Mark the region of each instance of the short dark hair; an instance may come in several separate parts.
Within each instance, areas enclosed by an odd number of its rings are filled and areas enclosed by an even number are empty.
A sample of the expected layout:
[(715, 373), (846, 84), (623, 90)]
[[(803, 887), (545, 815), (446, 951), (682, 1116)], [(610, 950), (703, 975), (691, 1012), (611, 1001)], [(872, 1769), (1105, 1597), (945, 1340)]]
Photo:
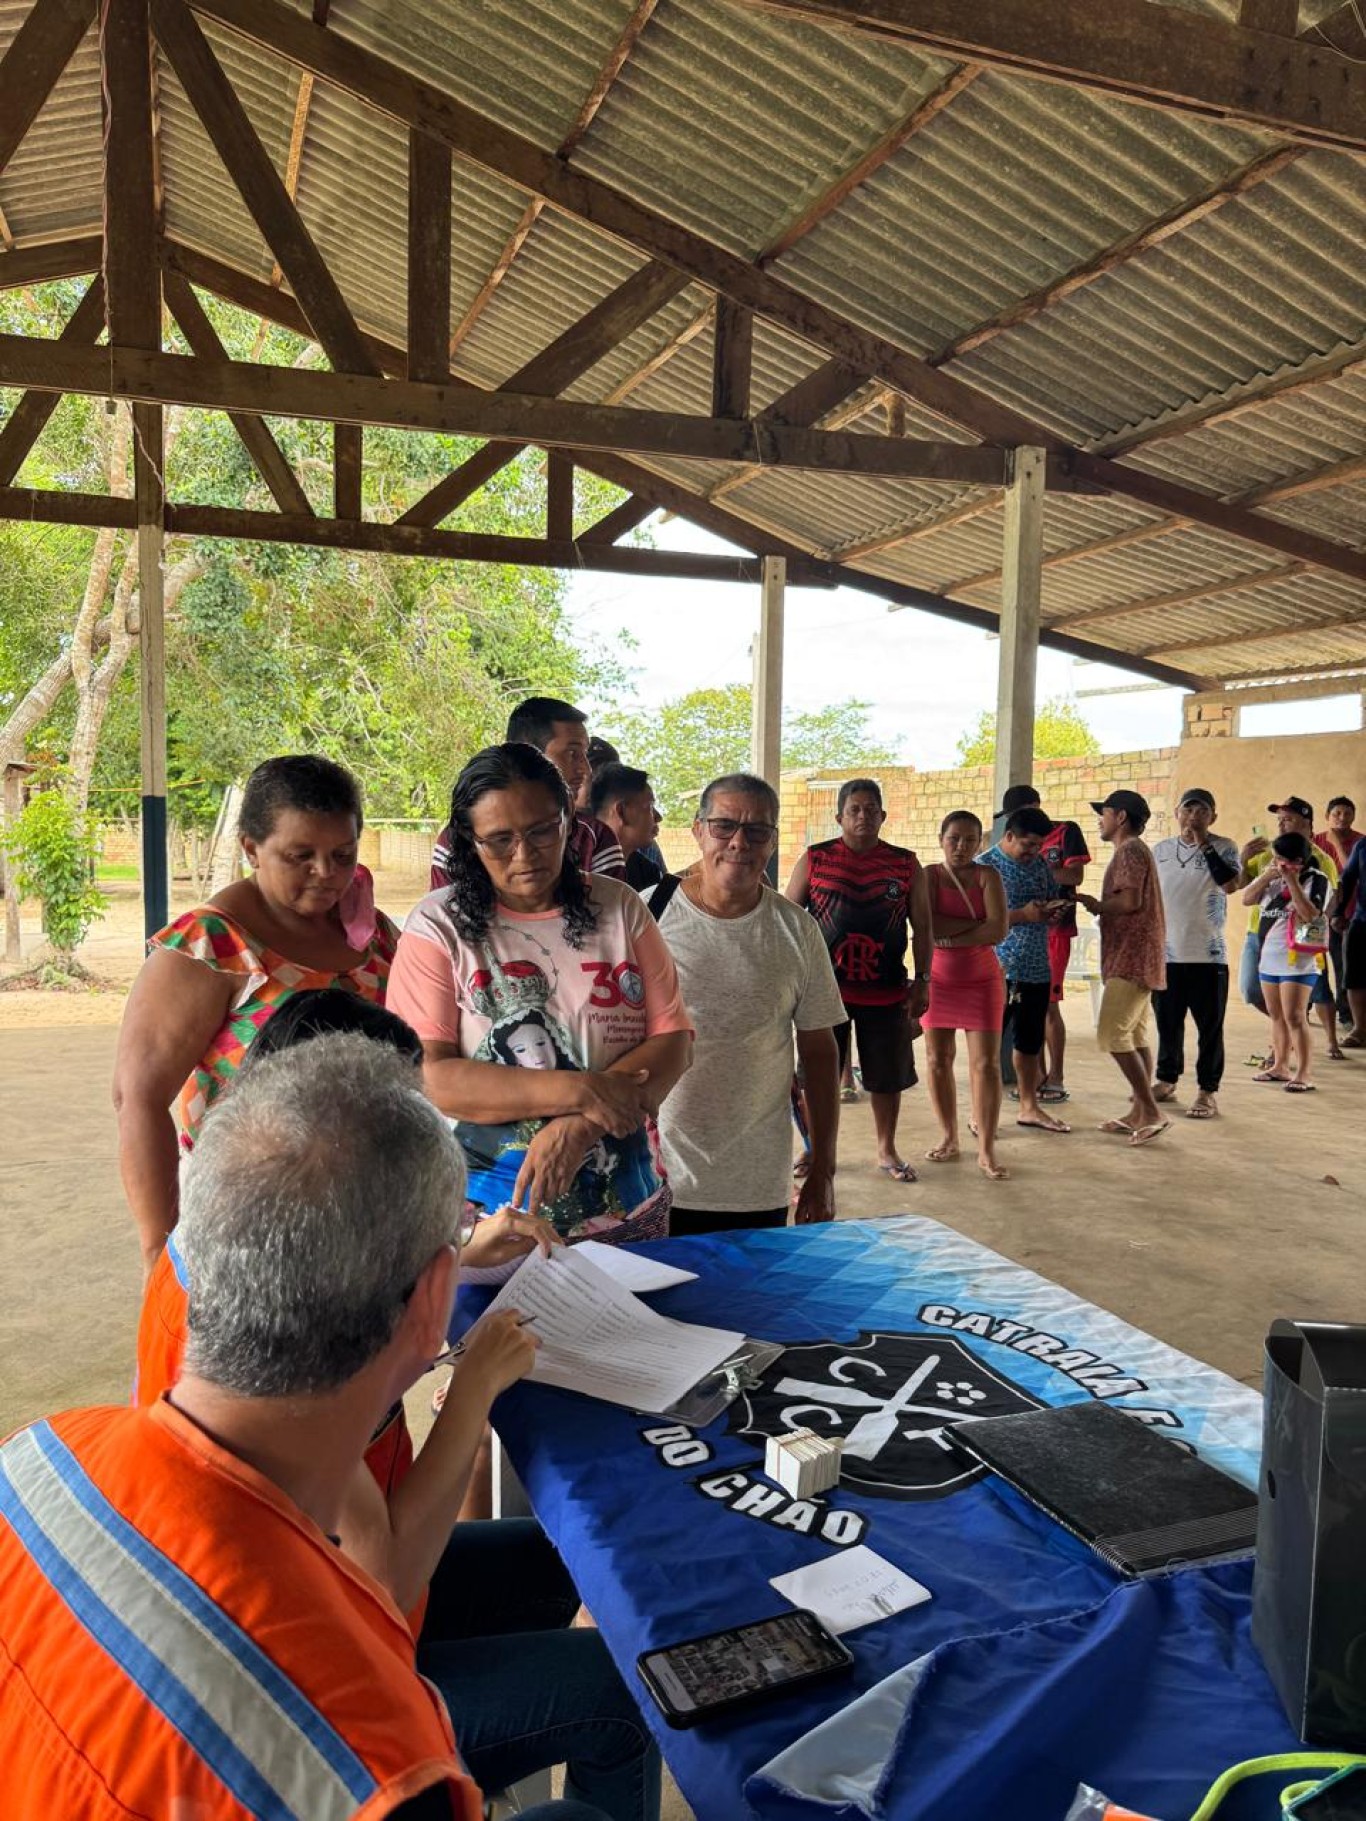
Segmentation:
[(423, 1044), (413, 1029), (402, 1018), (352, 991), (337, 987), (303, 989), (290, 995), (270, 1017), (248, 1049), (239, 1075), (264, 1061), (267, 1056), (329, 1035), (356, 1034), (388, 1045), (415, 1065), (423, 1061)]
[(1007, 819), (1003, 833), (1008, 834), (1044, 837), (1052, 831), (1052, 822), (1042, 810), (1035, 806), (1023, 806), (1011, 812)]
[(701, 793), (697, 820), (704, 820), (708, 817), (712, 798), (719, 792), (760, 797), (766, 801), (773, 823), (779, 822), (780, 802), (777, 791), (764, 779), (754, 774), (743, 772), (736, 772), (713, 779)]
[(313, 755), (289, 755), (272, 758), (255, 767), (245, 785), (238, 825), (239, 834), (260, 842), (269, 837), (281, 812), (291, 810), (310, 814), (354, 816), (358, 834), (363, 826), (363, 807), (359, 783), (347, 769), (331, 760)]
[(1344, 806), (1355, 814), (1356, 806), (1353, 800), (1343, 794), (1330, 799), (1326, 807), (1326, 814), (1331, 814), (1335, 807)]
[(589, 740), (587, 753), (590, 770), (595, 772), (602, 766), (619, 761), (620, 755), (616, 747), (599, 735), (594, 735)]
[(591, 783), (589, 805), (592, 814), (597, 817), (605, 806), (620, 799), (636, 796), (649, 788), (650, 780), (647, 771), (617, 762), (608, 762), (595, 772)]
[(1021, 784), (1008, 787), (1002, 798), (1002, 813), (1008, 816), (1017, 809), (1039, 805), (1041, 800), (1038, 790), (1030, 784)]
[(946, 815), (940, 824), (939, 833), (942, 838), (951, 824), (960, 821), (967, 821), (975, 825), (980, 833), (983, 827), (982, 819), (973, 811), (966, 809), (959, 809)]
[(587, 714), (571, 704), (556, 698), (536, 696), (523, 701), (510, 712), (505, 738), (507, 742), (529, 744), (542, 751), (555, 737), (555, 723), (586, 724)]
[(837, 817), (842, 816), (850, 797), (856, 793), (873, 795), (880, 810), (884, 807), (880, 785), (876, 780), (869, 778), (855, 778), (844, 782), (840, 787), (837, 797)]
[(1300, 862), (1305, 865), (1315, 864), (1315, 855), (1314, 850), (1307, 836), (1295, 832), (1276, 836), (1272, 843), (1272, 850), (1277, 858)]

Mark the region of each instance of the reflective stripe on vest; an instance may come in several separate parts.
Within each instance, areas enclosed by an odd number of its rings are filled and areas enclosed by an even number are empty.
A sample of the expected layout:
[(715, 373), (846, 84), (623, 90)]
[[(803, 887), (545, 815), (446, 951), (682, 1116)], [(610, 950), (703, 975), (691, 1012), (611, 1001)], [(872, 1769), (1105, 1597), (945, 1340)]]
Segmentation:
[(45, 1421), (13, 1437), (0, 1451), (0, 1511), (48, 1582), (72, 1615), (248, 1812), (264, 1821), (347, 1821), (379, 1785), (364, 1763), (290, 1678), (181, 1568), (151, 1544), (109, 1502)]
[(188, 1274), (183, 1257), (177, 1245), (174, 1230), (167, 1237), (165, 1248), (176, 1280), (179, 1286), (188, 1294), (189, 1286)]

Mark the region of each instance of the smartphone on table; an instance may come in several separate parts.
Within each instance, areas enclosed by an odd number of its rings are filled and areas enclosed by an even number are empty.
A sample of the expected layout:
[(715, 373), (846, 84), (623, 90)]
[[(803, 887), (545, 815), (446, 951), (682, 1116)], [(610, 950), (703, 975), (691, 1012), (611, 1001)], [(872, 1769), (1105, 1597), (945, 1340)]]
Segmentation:
[(794, 1609), (765, 1620), (722, 1630), (642, 1653), (637, 1660), (638, 1672), (669, 1725), (682, 1728), (829, 1676), (849, 1671), (854, 1661), (851, 1652), (810, 1610)]

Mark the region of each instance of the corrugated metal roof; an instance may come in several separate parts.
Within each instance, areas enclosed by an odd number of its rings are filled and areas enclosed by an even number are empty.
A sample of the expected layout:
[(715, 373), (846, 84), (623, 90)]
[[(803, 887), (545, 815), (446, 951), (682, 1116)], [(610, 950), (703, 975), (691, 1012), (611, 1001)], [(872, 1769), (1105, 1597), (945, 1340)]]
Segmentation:
[[(1315, 150), (1106, 275), (950, 363), (950, 372), (1072, 442), (1102, 447), (1239, 399), (1325, 353), (1358, 351), (1363, 364), (1129, 452), (1133, 464), (1228, 498), (1348, 461), (1366, 450), (1366, 160)], [(1278, 143), (1271, 136), (1070, 87), (982, 73), (782, 257), (776, 270), (793, 287), (924, 357), (939, 358), (950, 342), (1230, 177)], [(785, 21), (719, 0), (661, 0), (570, 162), (732, 251), (755, 257), (941, 85), (953, 66), (897, 45)], [(333, 0), (328, 26), (550, 150), (562, 144), (635, 7), (629, 0)], [(699, 493), (727, 479), (727, 510), (807, 548), (834, 551), (913, 529), (925, 534), (854, 559), (862, 572), (994, 606), (1000, 555), (1001, 507), (992, 493), (957, 485), (660, 461), (647, 464)], [(406, 135), (394, 122), (320, 83), (315, 87), (297, 190), (300, 211), (360, 321), (396, 341), (405, 335)], [(1366, 641), (1348, 617), (1366, 604), (1358, 584), (1321, 570), (1196, 602), (1086, 621), (1085, 637), (1127, 653), (1209, 637), (1188, 668), (1232, 675), (1358, 658)], [(642, 264), (640, 252), (547, 208), (457, 354), (458, 371), (482, 385), (498, 385)], [(89, 35), (0, 182), (0, 207), (21, 242), (96, 230), (101, 216), (99, 67)], [(1046, 622), (1284, 568), (1285, 559), (1245, 541), (1187, 525), (1044, 568)], [(166, 231), (258, 277), (274, 262), (163, 58), (158, 60)], [(712, 350), (708, 292), (693, 284), (576, 382), (568, 395), (694, 413), (709, 409)], [(454, 189), (452, 322), (462, 320), (525, 208), (526, 196), (503, 179), (459, 161)], [(210, 25), (207, 32), (277, 167), (285, 166), (299, 78), (285, 63)], [(1052, 494), (1044, 522), (1050, 557), (1151, 525), (1158, 515), (1124, 498)], [(1348, 476), (1260, 510), (1360, 548), (1366, 480)], [(820, 364), (825, 354), (763, 321), (756, 330), (751, 406), (761, 409)], [(908, 435), (968, 440), (922, 407), (907, 405)], [(884, 428), (879, 388), (869, 385), (855, 430)], [(29, 9), (0, 0), (0, 51)], [(1190, 9), (1233, 19), (1238, 0), (1183, 0)], [(1336, 0), (1308, 0), (1302, 20), (1330, 11)]]

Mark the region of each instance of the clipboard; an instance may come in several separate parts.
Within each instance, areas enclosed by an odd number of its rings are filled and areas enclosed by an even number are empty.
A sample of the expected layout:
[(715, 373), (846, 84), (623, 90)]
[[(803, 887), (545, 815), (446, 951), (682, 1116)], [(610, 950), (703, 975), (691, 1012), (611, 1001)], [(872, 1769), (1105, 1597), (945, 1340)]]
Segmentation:
[(661, 1415), (694, 1428), (705, 1427), (724, 1411), (743, 1392), (757, 1388), (763, 1374), (785, 1350), (785, 1344), (747, 1338), (738, 1349), (711, 1372), (707, 1374), (682, 1398)]

